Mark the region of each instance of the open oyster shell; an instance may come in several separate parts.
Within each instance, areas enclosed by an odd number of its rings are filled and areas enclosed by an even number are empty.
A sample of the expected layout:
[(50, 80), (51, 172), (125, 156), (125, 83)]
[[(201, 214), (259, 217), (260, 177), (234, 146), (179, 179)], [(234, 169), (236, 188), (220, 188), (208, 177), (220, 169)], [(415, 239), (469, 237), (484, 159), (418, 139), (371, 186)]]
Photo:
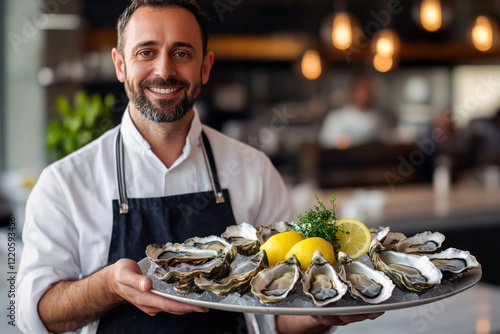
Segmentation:
[(392, 248), (399, 242), (407, 238), (404, 233), (396, 232), (390, 232), (390, 227), (374, 227), (370, 229), (372, 240), (376, 239), (380, 241), (384, 248)]
[(228, 276), (220, 279), (214, 279), (212, 280), (204, 276), (196, 277), (194, 283), (200, 288), (204, 290), (208, 290), (220, 296), (225, 297), (231, 293), (238, 292), (240, 295), (246, 293), (250, 288), (250, 280), (259, 272), (268, 267), (268, 261), (266, 251), (262, 250), (250, 259), (239, 264), (232, 268), (232, 269)]
[(442, 271), (451, 273), (455, 274), (459, 274), (471, 268), (479, 266), (479, 264), (475, 257), (471, 255), (469, 251), (460, 250), (455, 248), (449, 248), (444, 251), (439, 253), (431, 254), (424, 254), (436, 267)]
[(216, 236), (212, 235), (205, 237), (193, 237), (185, 240), (184, 244), (187, 246), (193, 247), (201, 249), (210, 249), (214, 250), (218, 252), (218, 251), (222, 250), (230, 244), (223, 238)]
[(426, 232), (415, 234), (414, 236), (404, 239), (400, 241), (394, 246), (397, 251), (411, 254), (414, 253), (434, 253), (439, 250), (441, 246), (445, 239), (445, 237), (442, 233), (438, 232), (432, 232), (426, 231)]
[(332, 265), (327, 261), (324, 258), (320, 251), (315, 251), (312, 258), (311, 263), (303, 277), (302, 281), (304, 294), (305, 292), (319, 308), (340, 299), (346, 294), (348, 288), (340, 279)]
[(425, 291), (440, 283), (442, 278), (442, 274), (440, 270), (434, 266), (430, 260), (426, 257), (412, 254), (407, 254), (389, 250), (383, 247), (378, 239), (374, 239), (371, 244), (369, 251), (369, 255), (375, 269), (383, 272), (393, 280), (394, 284), (401, 289), (420, 293)]
[(206, 263), (216, 257), (218, 253), (216, 250), (210, 249), (201, 249), (194, 247), (190, 247), (183, 244), (175, 243), (168, 243), (162, 246), (155, 244), (147, 245), (146, 252), (147, 257), (158, 265), (162, 265), (164, 264), (170, 267), (174, 267), (182, 263), (188, 263), (194, 265)]
[(165, 264), (160, 265), (155, 271), (154, 273), (157, 278), (172, 284), (175, 290), (181, 293), (186, 294), (196, 291), (199, 291), (198, 287), (194, 284), (194, 280), (196, 277), (203, 276), (212, 279), (218, 279), (227, 276), (231, 270), (231, 262), (233, 262), (237, 255), (236, 246), (231, 244), (210, 261), (202, 264), (196, 264), (182, 263), (174, 267), (170, 267)]
[(293, 230), (294, 226), (294, 224), (293, 223), (289, 223), (285, 221), (279, 221), (281, 222), (276, 222), (268, 225), (266, 226), (259, 226), (257, 230), (257, 237), (260, 243), (263, 244), (272, 236), (276, 234)]
[(346, 254), (340, 251), (338, 254), (339, 274), (340, 278), (346, 283), (349, 288), (351, 296), (356, 299), (361, 299), (370, 304), (376, 304), (384, 301), (391, 297), (394, 285), (390, 278), (385, 275), (384, 273), (374, 269), (361, 262), (353, 260)]
[(242, 224), (228, 226), (225, 232), (220, 236), (225, 239), (230, 243), (236, 245), (238, 252), (242, 255), (247, 256), (256, 254), (260, 249), (260, 243), (257, 237), (257, 230), (251, 225), (247, 223), (240, 223)]
[(251, 290), (253, 294), (259, 298), (261, 303), (271, 303), (278, 302), (284, 299), (295, 290), (301, 277), (300, 263), (293, 253), (286, 261), (279, 262), (274, 266), (259, 272), (251, 281)]

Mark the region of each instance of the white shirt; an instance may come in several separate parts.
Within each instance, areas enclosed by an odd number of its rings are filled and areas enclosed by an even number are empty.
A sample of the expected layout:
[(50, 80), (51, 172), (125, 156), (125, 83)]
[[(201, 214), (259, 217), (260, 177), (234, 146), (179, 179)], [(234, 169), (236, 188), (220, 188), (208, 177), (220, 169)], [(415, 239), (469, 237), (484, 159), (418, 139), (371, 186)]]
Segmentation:
[(348, 140), (349, 147), (363, 144), (376, 139), (380, 139), (383, 132), (382, 123), (376, 111), (372, 110), (361, 110), (356, 106), (352, 104), (348, 104), (337, 110), (332, 111), (328, 113), (324, 120), (319, 134), (318, 141), (323, 148), (336, 148), (340, 145), (342, 140)]
[[(118, 199), (118, 190), (115, 160), (115, 143), (118, 126), (83, 148), (46, 168), (42, 173), (28, 200), (23, 234), (24, 248), (18, 273), (17, 300), (18, 319), (17, 324), (21, 330), (27, 333), (48, 333), (38, 315), (37, 304), (50, 285), (63, 279), (78, 279), (107, 264), (113, 222), (112, 201)], [(257, 226), (283, 220), (294, 221), (292, 205), (281, 177), (264, 154), (201, 124), (196, 110), (182, 155), (168, 169), (152, 151), (149, 144), (140, 134), (134, 125), (127, 110), (122, 119), (121, 129), (123, 137), (127, 194), (131, 198), (159, 197), (187, 193), (210, 191), (212, 188), (199, 140), (203, 128), (211, 144), (222, 188), (228, 188), (236, 223), (247, 222)], [(97, 320), (76, 332), (95, 333), (98, 325)], [(178, 242), (183, 240), (164, 240)]]

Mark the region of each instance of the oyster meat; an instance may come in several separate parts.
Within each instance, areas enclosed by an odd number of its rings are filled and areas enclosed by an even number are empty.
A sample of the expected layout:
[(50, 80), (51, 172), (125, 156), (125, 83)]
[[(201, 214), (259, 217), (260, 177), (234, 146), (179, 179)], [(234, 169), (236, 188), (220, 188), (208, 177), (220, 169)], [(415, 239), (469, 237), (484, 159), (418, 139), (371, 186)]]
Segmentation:
[(278, 262), (275, 266), (260, 271), (251, 281), (251, 290), (253, 294), (259, 298), (261, 303), (271, 303), (278, 302), (286, 298), (289, 294), (295, 290), (301, 277), (300, 263), (294, 254), (293, 254), (285, 261)]
[(187, 246), (193, 247), (201, 249), (212, 249), (216, 251), (222, 250), (230, 244), (223, 238), (216, 236), (212, 235), (205, 237), (195, 237), (187, 239), (184, 243)]
[(468, 251), (461, 250), (454, 248), (449, 248), (444, 251), (439, 253), (433, 254), (423, 254), (428, 257), (433, 264), (442, 271), (449, 272), (453, 274), (459, 274), (471, 268), (479, 266), (479, 264), (474, 256)]
[(348, 285), (351, 296), (356, 299), (361, 299), (370, 304), (376, 304), (384, 301), (391, 297), (394, 286), (393, 282), (384, 273), (374, 269), (361, 262), (352, 260), (348, 255), (340, 251), (338, 254), (339, 272), (339, 276)]
[(426, 257), (413, 254), (402, 253), (386, 249), (382, 245), (376, 238), (371, 244), (369, 251), (369, 255), (375, 269), (383, 272), (393, 280), (394, 284), (401, 289), (420, 293), (425, 291), (440, 283), (442, 278), (442, 274), (440, 270), (434, 266), (430, 260)]
[(235, 266), (228, 275), (229, 276), (219, 279), (214, 279), (212, 280), (204, 276), (196, 277), (193, 282), (200, 288), (204, 290), (208, 290), (220, 296), (225, 297), (231, 293), (238, 292), (240, 295), (245, 293), (249, 290), (251, 279), (259, 272), (268, 267), (268, 261), (266, 251), (262, 250), (250, 259)]
[(400, 252), (410, 253), (434, 253), (439, 250), (441, 246), (445, 239), (445, 237), (442, 233), (438, 232), (428, 232), (419, 233), (413, 236), (400, 241), (395, 245), (395, 249)]
[(259, 226), (257, 230), (257, 237), (260, 243), (263, 244), (272, 236), (276, 234), (293, 230), (294, 226), (294, 224), (293, 223), (289, 223), (285, 221), (279, 221), (281, 222), (276, 222), (266, 226)]
[(205, 263), (213, 259), (217, 256), (218, 252), (212, 249), (202, 249), (194, 247), (190, 247), (183, 244), (175, 243), (168, 243), (162, 246), (155, 244), (147, 245), (146, 252), (147, 257), (158, 265), (164, 264), (170, 267), (174, 267), (182, 263), (186, 263), (194, 265)]
[(260, 243), (257, 237), (257, 230), (251, 225), (247, 223), (241, 223), (243, 224), (229, 226), (226, 230), (221, 236), (230, 243), (236, 245), (237, 249), (240, 254), (245, 256), (254, 255), (260, 250)]
[(344, 296), (348, 288), (340, 279), (332, 265), (327, 261), (324, 258), (320, 251), (315, 251), (312, 258), (311, 263), (306, 272), (302, 281), (304, 293), (311, 298), (315, 305), (321, 307), (338, 300)]
[(212, 260), (202, 264), (198, 264), (182, 263), (174, 267), (171, 267), (165, 264), (160, 265), (155, 271), (154, 273), (157, 278), (172, 284), (175, 290), (181, 293), (186, 294), (196, 291), (199, 291), (198, 287), (194, 284), (194, 280), (196, 277), (203, 276), (212, 279), (218, 279), (227, 276), (231, 270), (231, 264), (237, 256), (236, 246), (231, 244), (222, 251), (214, 258)]

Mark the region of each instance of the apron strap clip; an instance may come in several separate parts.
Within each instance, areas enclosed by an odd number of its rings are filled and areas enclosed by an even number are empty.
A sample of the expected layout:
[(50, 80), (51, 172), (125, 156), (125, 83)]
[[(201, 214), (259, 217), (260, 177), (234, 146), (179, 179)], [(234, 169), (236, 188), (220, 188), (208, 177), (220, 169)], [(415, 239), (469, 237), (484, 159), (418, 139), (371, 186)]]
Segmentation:
[(122, 214), (127, 214), (129, 210), (128, 204), (126, 203), (122, 203), (121, 202), (120, 207), (119, 213)]
[(216, 198), (216, 203), (225, 203), (225, 201), (224, 196), (222, 192), (218, 192)]

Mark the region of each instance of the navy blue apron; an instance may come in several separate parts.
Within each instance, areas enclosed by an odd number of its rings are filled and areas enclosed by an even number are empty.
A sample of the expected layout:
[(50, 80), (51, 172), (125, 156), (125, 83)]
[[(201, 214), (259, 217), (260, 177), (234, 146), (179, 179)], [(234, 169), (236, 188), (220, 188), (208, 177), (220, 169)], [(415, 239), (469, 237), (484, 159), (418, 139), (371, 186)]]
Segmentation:
[[(153, 198), (127, 198), (124, 175), (123, 145), (121, 135), (119, 130), (116, 143), (116, 151), (117, 171), (120, 200), (113, 200), (113, 227), (108, 259), (109, 263), (113, 263), (122, 258), (127, 258), (138, 261), (145, 257), (145, 249), (150, 243), (164, 244), (168, 242), (182, 242), (186, 239), (195, 236), (219, 235), (224, 232), (227, 226), (236, 224), (233, 214), (228, 189), (221, 189), (210, 143), (203, 131), (200, 140), (212, 186), (212, 191)], [(248, 333), (243, 315), (239, 313), (211, 310), (207, 313), (191, 313), (180, 316), (162, 312), (153, 317), (146, 314), (130, 303), (126, 302), (109, 311), (101, 318), (97, 333), (222, 333)]]

